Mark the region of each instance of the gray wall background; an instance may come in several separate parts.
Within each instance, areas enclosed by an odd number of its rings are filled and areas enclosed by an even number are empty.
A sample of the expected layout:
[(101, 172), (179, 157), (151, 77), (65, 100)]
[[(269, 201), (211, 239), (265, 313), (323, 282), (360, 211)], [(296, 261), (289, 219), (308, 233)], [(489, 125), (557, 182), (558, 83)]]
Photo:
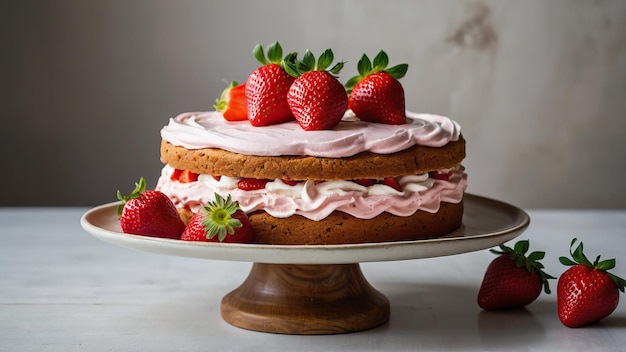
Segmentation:
[(484, 0), (402, 1), (358, 0), (289, 1), (194, 1), (144, 0), (118, 1), (20, 0), (0, 4), (0, 115), (0, 147), (2, 158), (0, 205), (95, 205), (115, 200), (116, 189), (129, 190), (141, 175), (154, 185), (159, 173), (159, 130), (171, 116), (184, 111), (209, 110), (228, 79), (244, 80), (257, 65), (251, 53), (254, 44), (280, 41), (285, 50), (303, 52), (308, 48), (317, 54), (331, 46), (337, 58), (349, 61), (341, 76), (342, 83), (356, 72), (356, 63), (363, 52), (373, 55), (384, 48), (393, 63), (409, 62), (409, 70), (403, 81), (409, 110), (449, 115), (461, 123), (469, 147), (465, 164), (469, 177), (469, 192), (503, 200), (525, 208), (626, 208), (626, 137), (626, 1), (556, 0)]

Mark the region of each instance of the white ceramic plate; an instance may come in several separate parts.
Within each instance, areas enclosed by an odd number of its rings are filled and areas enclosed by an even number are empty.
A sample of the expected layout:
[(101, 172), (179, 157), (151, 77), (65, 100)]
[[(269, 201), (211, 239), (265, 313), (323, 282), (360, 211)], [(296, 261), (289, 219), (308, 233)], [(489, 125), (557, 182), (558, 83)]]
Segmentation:
[(118, 202), (101, 205), (86, 212), (81, 219), (81, 225), (87, 232), (104, 241), (120, 246), (145, 251), (178, 256), (220, 260), (226, 260), (282, 264), (338, 264), (415, 259), (450, 255), (490, 248), (506, 242), (520, 235), (529, 226), (530, 218), (524, 211), (509, 204), (476, 195), (466, 194), (462, 228), (443, 238), (409, 241), (339, 245), (272, 245), (250, 244), (230, 244), (174, 240), (124, 234), (121, 230), (116, 212)]

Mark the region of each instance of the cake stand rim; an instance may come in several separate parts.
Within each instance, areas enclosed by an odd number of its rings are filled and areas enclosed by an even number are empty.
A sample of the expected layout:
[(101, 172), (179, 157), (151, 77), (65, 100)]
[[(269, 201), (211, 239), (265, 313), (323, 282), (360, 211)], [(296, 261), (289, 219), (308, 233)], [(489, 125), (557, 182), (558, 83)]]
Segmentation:
[(530, 216), (523, 210), (513, 205), (487, 197), (466, 193), (464, 197), (464, 215), (462, 228), (444, 237), (406, 241), (332, 245), (280, 245), (197, 242), (185, 241), (126, 234), (120, 230), (116, 210), (119, 202), (106, 203), (89, 209), (81, 216), (80, 224), (86, 232), (103, 241), (122, 247), (143, 251), (185, 257), (204, 259), (267, 263), (274, 264), (347, 264), (352, 263), (409, 260), (445, 256), (470, 252), (493, 247), (506, 242), (518, 236), (526, 230), (530, 224)]

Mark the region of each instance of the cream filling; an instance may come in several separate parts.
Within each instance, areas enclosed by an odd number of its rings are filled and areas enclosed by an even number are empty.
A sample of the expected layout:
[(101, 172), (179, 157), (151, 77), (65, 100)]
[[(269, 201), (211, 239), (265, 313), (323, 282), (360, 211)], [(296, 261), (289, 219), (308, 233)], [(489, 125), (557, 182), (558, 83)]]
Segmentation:
[(334, 211), (341, 211), (361, 219), (373, 218), (384, 212), (399, 216), (409, 216), (420, 210), (435, 213), (439, 210), (441, 202), (456, 203), (460, 202), (467, 187), (466, 175), (463, 168), (460, 164), (449, 170), (438, 170), (445, 173), (452, 171), (449, 181), (430, 178), (428, 173), (417, 175), (402, 176), (397, 178), (401, 188), (401, 192), (383, 184), (377, 184), (366, 187), (351, 181), (302, 181), (291, 187), (280, 180), (269, 181), (263, 189), (247, 191), (236, 188), (240, 178), (222, 176), (219, 181), (210, 175), (199, 175), (198, 181), (186, 183), (170, 180), (174, 169), (167, 164), (163, 169), (156, 188), (169, 196), (178, 208), (186, 207), (195, 212), (203, 205), (214, 200), (215, 193), (225, 196), (229, 194), (240, 206), (244, 212), (249, 213), (259, 210), (264, 210), (273, 217), (284, 218), (297, 214), (315, 221), (322, 220)]

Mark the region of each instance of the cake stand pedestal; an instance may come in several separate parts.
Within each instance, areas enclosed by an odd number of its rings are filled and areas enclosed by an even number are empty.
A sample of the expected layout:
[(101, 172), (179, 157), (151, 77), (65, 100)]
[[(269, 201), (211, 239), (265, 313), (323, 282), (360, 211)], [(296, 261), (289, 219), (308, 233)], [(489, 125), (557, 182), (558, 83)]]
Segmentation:
[(332, 334), (354, 332), (372, 328), (385, 323), (390, 318), (390, 303), (385, 296), (370, 285), (363, 275), (358, 263), (415, 259), (444, 256), (469, 252), (493, 247), (515, 238), (529, 226), (530, 218), (524, 211), (506, 203), (466, 193), (464, 200), (463, 226), (458, 230), (441, 238), (423, 240), (324, 246), (240, 244), (183, 241), (124, 234), (121, 230), (116, 212), (118, 202), (101, 205), (86, 212), (81, 219), (81, 225), (87, 232), (104, 241), (120, 246), (145, 251), (170, 255), (216, 260), (246, 261), (254, 263), (248, 276), (240, 286), (222, 298), (221, 313), (224, 320), (235, 326), (251, 330), (274, 333), (293, 334)]
[(389, 319), (390, 311), (389, 301), (385, 296), (370, 285), (362, 274), (359, 264), (296, 265), (290, 264), (274, 264), (254, 263), (249, 275), (242, 285), (224, 297), (221, 304), (221, 314), (223, 319), (231, 324), (245, 329), (266, 332), (288, 334), (332, 334), (354, 332), (368, 329), (381, 325)]

